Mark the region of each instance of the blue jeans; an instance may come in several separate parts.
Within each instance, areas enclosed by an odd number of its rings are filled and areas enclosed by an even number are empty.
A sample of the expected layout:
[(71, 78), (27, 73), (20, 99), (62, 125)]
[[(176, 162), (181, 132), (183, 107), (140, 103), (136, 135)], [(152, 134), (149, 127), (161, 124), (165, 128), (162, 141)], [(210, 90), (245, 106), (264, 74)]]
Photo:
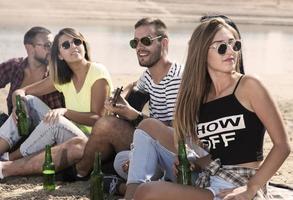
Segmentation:
[[(114, 168), (117, 174), (125, 180), (127, 180), (128, 175), (128, 171), (124, 171), (123, 169), (123, 165), (128, 161), (129, 161), (131, 156), (132, 156), (132, 151), (128, 150), (124, 150), (126, 151), (122, 151), (116, 154), (113, 165), (114, 165)], [(155, 171), (154, 174), (151, 178), (152, 181), (158, 180), (162, 178), (164, 174), (161, 168), (157, 167), (156, 169), (156, 173)]]
[[(34, 125), (35, 125), (39, 124), (41, 120), (44, 116), (50, 109), (49, 107), (38, 98), (30, 95), (27, 95), (24, 102), (27, 112), (29, 116), (30, 124), (30, 130), (32, 130)], [(18, 130), (11, 114), (0, 129), (0, 138), (4, 139), (9, 145), (11, 149), (21, 138), (18, 133)]]
[(160, 141), (155, 140), (142, 130), (136, 129), (134, 133), (133, 144), (134, 146), (132, 152), (132, 156), (130, 156), (130, 162), (129, 167), (127, 184), (136, 183), (142, 183), (147, 182), (152, 180), (157, 171), (157, 168), (161, 168), (164, 173), (164, 179), (167, 180), (176, 181), (176, 177), (173, 173), (173, 169), (172, 168), (176, 155), (172, 152), (167, 149), (158, 142)]
[[(60, 117), (58, 121), (54, 124), (44, 123), (42, 120), (45, 115), (50, 109), (49, 107), (38, 98), (27, 94), (25, 102), (30, 119), (32, 125), (34, 129), (28, 138), (22, 143), (20, 147), (20, 151), (23, 156), (27, 156), (40, 151), (44, 149), (47, 144), (51, 145), (63, 143), (71, 138), (78, 136), (81, 137), (86, 137), (86, 135), (73, 123), (64, 117)], [(17, 127), (11, 115), (10, 116), (3, 125), (0, 129), (0, 137), (8, 143), (10, 147), (14, 146), (21, 138), (18, 133)]]

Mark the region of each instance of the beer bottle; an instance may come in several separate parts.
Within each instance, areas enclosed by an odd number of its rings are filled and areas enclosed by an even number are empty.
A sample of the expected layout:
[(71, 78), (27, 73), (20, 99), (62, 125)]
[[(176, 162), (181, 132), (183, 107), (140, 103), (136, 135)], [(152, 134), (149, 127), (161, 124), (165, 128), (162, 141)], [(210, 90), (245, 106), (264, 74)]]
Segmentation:
[(18, 118), (17, 123), (18, 131), (20, 136), (27, 136), (29, 133), (29, 120), (26, 114), (26, 112), (21, 102), (21, 98), (20, 95), (16, 95), (16, 114)]
[(95, 156), (94, 168), (91, 174), (90, 183), (90, 199), (93, 200), (104, 200), (103, 182), (103, 174), (101, 170), (101, 153), (96, 151)]
[(185, 185), (191, 185), (191, 177), (190, 164), (187, 158), (187, 156), (185, 144), (184, 140), (181, 137), (178, 142), (178, 156), (179, 164), (177, 167), (178, 171), (177, 178), (177, 183)]
[(49, 190), (47, 191), (55, 190), (55, 168), (54, 164), (52, 160), (51, 150), (51, 146), (50, 145), (46, 145), (45, 158), (45, 160), (43, 166), (43, 172), (42, 170), (43, 176), (43, 186), (44, 190)]

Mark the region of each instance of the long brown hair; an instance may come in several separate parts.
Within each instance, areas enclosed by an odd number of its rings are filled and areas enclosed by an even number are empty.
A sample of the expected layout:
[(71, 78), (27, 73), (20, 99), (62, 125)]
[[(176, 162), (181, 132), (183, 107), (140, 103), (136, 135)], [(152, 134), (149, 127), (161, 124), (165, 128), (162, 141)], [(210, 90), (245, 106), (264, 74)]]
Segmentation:
[[(198, 121), (199, 114), (201, 106), (207, 97), (212, 84), (210, 76), (207, 69), (208, 65), (207, 63), (208, 51), (215, 35), (218, 31), (224, 27), (230, 30), (233, 34), (236, 39), (239, 39), (237, 32), (222, 19), (218, 18), (205, 21), (198, 25), (198, 26), (194, 31), (189, 42), (188, 53), (184, 71), (177, 99), (177, 103), (175, 113), (174, 122), (174, 126), (177, 137), (181, 138), (186, 137), (192, 137), (195, 142), (198, 142), (197, 134), (195, 134)], [(239, 56), (236, 66), (236, 71), (239, 71)]]
[(67, 35), (74, 38), (80, 39), (83, 43), (85, 50), (85, 58), (87, 61), (91, 61), (90, 56), (89, 46), (86, 40), (83, 35), (76, 30), (72, 28), (65, 28), (61, 30), (60, 30), (58, 34), (55, 37), (52, 45), (51, 52), (50, 73), (53, 77), (53, 81), (60, 84), (64, 84), (70, 82), (73, 75), (73, 72), (66, 62), (65, 60), (61, 60), (58, 55), (60, 54), (59, 48), (59, 38), (63, 35)]

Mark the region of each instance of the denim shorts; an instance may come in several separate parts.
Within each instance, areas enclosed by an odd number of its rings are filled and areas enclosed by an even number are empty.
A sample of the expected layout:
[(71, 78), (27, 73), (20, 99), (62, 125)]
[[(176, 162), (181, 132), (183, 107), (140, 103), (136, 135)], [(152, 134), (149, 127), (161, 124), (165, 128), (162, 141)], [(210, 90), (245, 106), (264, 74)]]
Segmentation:
[(222, 199), (216, 196), (220, 193), (220, 190), (224, 189), (235, 188), (236, 186), (229, 182), (225, 180), (220, 177), (216, 176), (211, 176), (210, 179), (210, 186), (204, 189), (210, 190), (214, 195), (214, 200), (218, 200)]

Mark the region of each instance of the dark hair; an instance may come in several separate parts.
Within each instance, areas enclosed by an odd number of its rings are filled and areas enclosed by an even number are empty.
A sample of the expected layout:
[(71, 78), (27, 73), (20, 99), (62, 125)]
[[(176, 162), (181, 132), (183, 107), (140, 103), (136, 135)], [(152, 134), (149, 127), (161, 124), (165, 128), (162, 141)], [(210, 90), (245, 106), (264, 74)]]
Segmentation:
[(60, 30), (58, 34), (55, 37), (52, 45), (51, 52), (51, 72), (53, 75), (53, 81), (58, 83), (60, 84), (64, 84), (70, 82), (73, 75), (73, 72), (66, 62), (65, 60), (61, 60), (59, 57), (60, 52), (59, 49), (59, 40), (61, 36), (65, 35), (82, 40), (85, 50), (85, 58), (87, 61), (91, 61), (90, 57), (89, 46), (83, 35), (79, 32), (72, 28), (65, 28), (61, 30)]
[[(213, 14), (209, 15), (205, 15), (200, 18), (200, 22), (207, 21), (205, 20), (210, 20), (216, 18), (220, 18), (224, 19), (227, 24), (228, 24), (236, 30), (238, 34), (240, 39), (241, 39), (241, 37), (240, 32), (238, 28), (232, 19), (224, 15), (216, 14)], [(242, 50), (240, 53), (240, 58), (239, 62), (240, 66), (239, 65), (240, 69), (240, 73), (245, 74), (243, 61)]]
[(165, 24), (162, 20), (156, 18), (152, 18), (146, 17), (147, 18), (143, 18), (136, 22), (135, 26), (133, 27), (136, 29), (141, 26), (153, 25), (155, 27), (156, 35), (159, 36), (163, 36), (157, 40), (161, 41), (164, 38), (168, 38), (167, 26)]
[(46, 28), (38, 26), (34, 27), (33, 27), (26, 32), (24, 36), (24, 44), (32, 44), (34, 43), (33, 39), (34, 40), (37, 34), (51, 34), (51, 31)]

